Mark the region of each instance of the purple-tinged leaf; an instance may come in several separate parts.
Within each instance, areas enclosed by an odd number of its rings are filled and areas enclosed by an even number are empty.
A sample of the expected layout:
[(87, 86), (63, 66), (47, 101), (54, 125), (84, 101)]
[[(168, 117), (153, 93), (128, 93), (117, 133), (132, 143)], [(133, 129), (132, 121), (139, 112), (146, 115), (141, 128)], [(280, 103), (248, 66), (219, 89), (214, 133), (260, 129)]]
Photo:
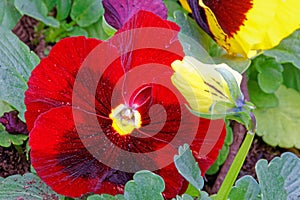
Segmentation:
[(104, 15), (107, 22), (109, 24), (115, 28), (117, 29), (121, 28), (124, 24), (129, 19), (140, 10), (145, 10), (153, 13), (159, 16), (164, 19), (168, 18), (167, 17), (167, 9), (162, 0), (142, 0), (144, 1), (138, 0), (103, 0), (103, 5), (105, 9), (105, 13)]

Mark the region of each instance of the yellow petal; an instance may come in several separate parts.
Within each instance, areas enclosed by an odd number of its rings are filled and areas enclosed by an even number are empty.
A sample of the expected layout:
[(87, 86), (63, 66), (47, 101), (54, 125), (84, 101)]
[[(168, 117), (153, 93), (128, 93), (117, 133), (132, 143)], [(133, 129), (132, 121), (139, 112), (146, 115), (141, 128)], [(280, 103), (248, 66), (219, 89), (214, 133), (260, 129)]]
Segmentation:
[[(223, 30), (212, 10), (200, 0), (198, 5), (204, 8), (210, 30), (218, 44), (223, 47), (231, 54), (239, 54), (246, 57), (251, 57), (257, 54), (259, 51), (272, 48), (280, 43), (280, 41), (295, 31), (295, 30), (300, 28), (300, 18), (299, 16), (300, 4), (299, 0), (252, 0), (252, 7), (247, 11), (245, 19), (238, 30), (232, 35), (230, 35)], [(229, 14), (236, 11), (228, 9)], [(228, 25), (232, 22), (228, 21)]]
[(191, 13), (192, 12), (190, 7), (187, 1), (188, 0), (179, 0), (179, 1), (184, 9)]

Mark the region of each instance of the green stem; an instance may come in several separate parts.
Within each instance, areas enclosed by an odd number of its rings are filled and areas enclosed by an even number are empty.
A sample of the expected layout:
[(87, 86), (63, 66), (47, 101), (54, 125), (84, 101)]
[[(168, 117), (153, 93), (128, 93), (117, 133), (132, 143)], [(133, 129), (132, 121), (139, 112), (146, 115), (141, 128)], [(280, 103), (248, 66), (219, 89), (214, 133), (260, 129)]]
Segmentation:
[(24, 153), (23, 149), (21, 145), (14, 145), (14, 146), (18, 153), (23, 155)]
[(245, 138), (228, 172), (217, 194), (215, 199), (218, 200), (227, 200), (231, 189), (238, 175), (251, 146), (252, 142), (254, 138), (254, 133), (250, 134), (248, 133)]

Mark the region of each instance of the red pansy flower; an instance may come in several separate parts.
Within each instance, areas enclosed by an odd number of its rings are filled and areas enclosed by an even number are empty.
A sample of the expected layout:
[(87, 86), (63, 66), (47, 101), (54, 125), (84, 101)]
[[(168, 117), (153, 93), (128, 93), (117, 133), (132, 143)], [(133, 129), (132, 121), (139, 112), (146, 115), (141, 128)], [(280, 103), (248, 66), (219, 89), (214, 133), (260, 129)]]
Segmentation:
[(77, 197), (90, 192), (116, 194), (123, 193), (125, 183), (132, 178), (134, 172), (141, 169), (150, 169), (164, 178), (166, 185), (163, 195), (168, 199), (186, 190), (187, 184), (183, 177), (178, 173), (172, 160), (179, 146), (188, 142), (203, 174), (217, 157), (223, 143), (225, 135), (224, 121), (212, 121), (196, 117), (187, 110), (184, 99), (172, 84), (171, 79), (172, 72), (171, 65), (172, 61), (183, 58), (183, 50), (177, 38), (178, 26), (149, 12), (141, 11), (134, 16), (107, 42), (79, 37), (63, 39), (54, 46), (50, 53), (33, 71), (28, 83), (28, 89), (25, 94), (25, 102), (27, 109), (25, 116), (30, 133), (31, 161), (38, 175), (57, 193), (72, 197)]

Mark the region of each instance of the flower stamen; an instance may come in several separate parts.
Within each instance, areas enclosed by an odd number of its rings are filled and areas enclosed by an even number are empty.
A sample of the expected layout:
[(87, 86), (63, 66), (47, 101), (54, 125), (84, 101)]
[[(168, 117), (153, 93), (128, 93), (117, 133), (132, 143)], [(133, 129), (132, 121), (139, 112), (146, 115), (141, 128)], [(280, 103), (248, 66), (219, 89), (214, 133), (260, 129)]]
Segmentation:
[(119, 104), (115, 109), (112, 109), (112, 111), (110, 115), (109, 114), (109, 118), (113, 120), (112, 126), (116, 132), (117, 131), (121, 136), (129, 135), (135, 129), (136, 129), (140, 128), (142, 123), (141, 118), (141, 116), (139, 112), (133, 108), (127, 106), (123, 104)]

